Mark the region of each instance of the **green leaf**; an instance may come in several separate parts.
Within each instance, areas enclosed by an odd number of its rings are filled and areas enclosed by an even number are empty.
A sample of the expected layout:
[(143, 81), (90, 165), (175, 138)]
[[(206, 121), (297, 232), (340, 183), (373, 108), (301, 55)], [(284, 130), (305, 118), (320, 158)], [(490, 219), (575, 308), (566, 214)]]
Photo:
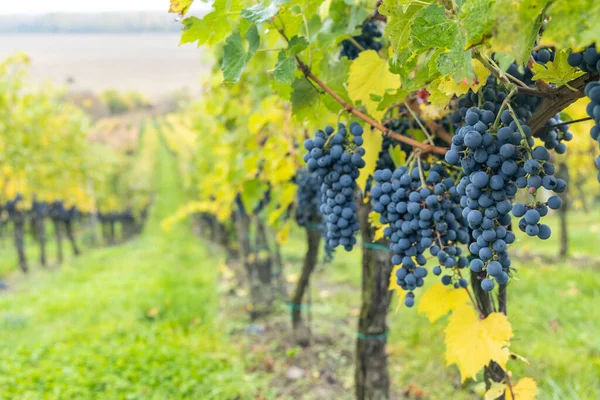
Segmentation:
[(496, 51), (507, 53), (513, 56), (519, 64), (523, 64), (529, 57), (543, 22), (544, 15), (543, 11), (550, 0), (522, 0), (517, 2), (512, 0), (497, 0), (494, 9), (494, 14), (496, 18), (494, 29), (494, 34), (492, 40), (492, 48)]
[(260, 40), (258, 31), (256, 25), (252, 25), (246, 33), (245, 37), (247, 44), (245, 47), (240, 33), (233, 33), (226, 41), (224, 48), (224, 54), (221, 66), (223, 73), (225, 83), (234, 83), (238, 82), (244, 69), (249, 61), (255, 53), (259, 46)]
[(235, 22), (246, 0), (216, 0), (213, 5), (214, 11), (207, 14), (201, 19), (196, 17), (191, 17), (187, 18), (183, 21), (184, 27), (181, 38), (180, 44), (192, 43), (197, 41), (199, 46), (204, 44), (213, 45), (222, 42), (231, 34), (232, 26), (231, 22)]
[(281, 50), (278, 55), (278, 60), (273, 70), (272, 71), (275, 79), (280, 83), (290, 85), (294, 80), (297, 66), (296, 55), (308, 47), (309, 44), (307, 40), (301, 37), (295, 36), (289, 41), (288, 50)]
[(296, 78), (292, 84), (292, 92), (291, 97), (293, 116), (299, 121), (309, 121), (318, 122), (322, 120), (324, 116), (324, 113), (331, 113), (323, 105), (323, 96), (304, 78)]
[(441, 5), (437, 4), (433, 4), (420, 10), (414, 17), (410, 35), (413, 45), (413, 49), (417, 51), (422, 50), (427, 50), (431, 48), (449, 48), (456, 40), (458, 33), (458, 26), (457, 21), (447, 17), (445, 8)]
[(269, 20), (273, 17), (278, 14), (281, 5), (287, 2), (287, 0), (275, 0), (271, 2), (262, 1), (254, 5), (248, 7), (242, 10), (241, 16), (250, 22), (255, 23), (261, 23), (265, 22)]
[(290, 55), (294, 56), (300, 53), (308, 47), (309, 43), (305, 38), (299, 36), (295, 36), (290, 39), (288, 46), (288, 50)]
[(600, 2), (588, 0), (565, 0), (552, 2), (548, 10), (550, 20), (547, 25), (544, 33), (544, 37), (553, 43), (565, 48), (580, 49), (592, 43), (600, 43), (600, 24), (598, 18), (600, 14)]
[(569, 65), (567, 60), (569, 51), (567, 50), (561, 50), (556, 55), (554, 61), (549, 62), (544, 65), (536, 63), (532, 68), (534, 74), (531, 80), (542, 80), (559, 86), (568, 85), (569, 82), (576, 78), (585, 74), (585, 72), (579, 70)]
[[(327, 57), (322, 60), (321, 64), (320, 77), (326, 85), (343, 98), (346, 102), (352, 103), (347, 93), (346, 84), (348, 80), (350, 66), (351, 62), (347, 58), (343, 58), (337, 61)], [(323, 96), (324, 105), (332, 112), (338, 112), (342, 106), (337, 101), (330, 96)]]
[(464, 37), (457, 35), (457, 41), (452, 46), (448, 52), (440, 54), (436, 63), (438, 70), (442, 75), (452, 75), (455, 81), (469, 80), (475, 75), (472, 66), (472, 62), (471, 51), (464, 51), (465, 44)]
[(406, 2), (398, 2), (394, 0), (384, 0), (378, 11), (383, 15), (389, 16), (385, 29), (385, 33), (389, 40), (392, 47), (396, 53), (400, 53), (405, 48), (410, 47), (411, 30), (413, 22), (413, 18), (420, 10), (424, 8), (424, 4), (418, 3), (406, 4)]
[(278, 55), (278, 60), (273, 70), (272, 70), (274, 78), (280, 83), (285, 84), (290, 84), (294, 81), (296, 69), (296, 61), (295, 56), (290, 56), (286, 50), (281, 50)]
[(461, 25), (466, 34), (466, 44), (468, 47), (482, 42), (484, 38), (490, 35), (494, 23), (493, 4), (493, 0), (467, 0), (461, 7), (459, 14)]
[(197, 41), (198, 46), (205, 45), (203, 44), (213, 45), (223, 41), (230, 34), (231, 30), (230, 23), (225, 15), (221, 15), (216, 12), (212, 12), (208, 14), (201, 20), (196, 17), (191, 17), (187, 18), (183, 21), (184, 27), (180, 41), (181, 44), (193, 43)]

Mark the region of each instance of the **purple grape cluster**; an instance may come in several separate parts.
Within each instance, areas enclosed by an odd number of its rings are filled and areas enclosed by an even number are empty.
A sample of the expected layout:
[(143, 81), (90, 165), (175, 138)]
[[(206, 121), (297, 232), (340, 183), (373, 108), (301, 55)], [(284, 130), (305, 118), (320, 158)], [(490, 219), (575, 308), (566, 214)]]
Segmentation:
[[(591, 100), (587, 107), (587, 115), (595, 121), (595, 126), (591, 129), (590, 133), (593, 140), (598, 141), (600, 146), (600, 82), (589, 82), (586, 86), (584, 91), (586, 96)], [(596, 168), (600, 171), (600, 159), (600, 155), (595, 161)], [(600, 183), (600, 172), (599, 171), (597, 178)]]
[(390, 169), (376, 170), (374, 174), (376, 184), (371, 191), (374, 211), (380, 214), (380, 222), (387, 225), (383, 234), (390, 239), (390, 249), (392, 253), (392, 264), (402, 266), (396, 271), (397, 284), (405, 290), (409, 291), (405, 299), (405, 305), (411, 307), (414, 303), (414, 290), (423, 285), (428, 272), (424, 267), (427, 261), (424, 254), (427, 249), (437, 258), (440, 265), (434, 268), (434, 274), (440, 275), (443, 267), (450, 269), (454, 274), (442, 277), (443, 283), (448, 284), (454, 282), (456, 287), (466, 287), (467, 281), (461, 278), (458, 269), (466, 267), (468, 263), (466, 258), (462, 256), (462, 249), (456, 245), (460, 243), (466, 244), (468, 240), (468, 231), (462, 217), (459, 202), (460, 196), (457, 194), (453, 179), (449, 177), (441, 163), (430, 166), (427, 162), (410, 169), (404, 166), (399, 167), (393, 173)]
[(352, 122), (347, 129), (344, 124), (339, 124), (337, 134), (331, 126), (327, 126), (324, 131), (318, 130), (313, 139), (307, 139), (304, 144), (305, 148), (308, 152), (304, 156), (308, 172), (313, 173), (320, 181), (320, 212), (326, 224), (326, 241), (331, 249), (342, 246), (349, 252), (356, 243), (355, 233), (359, 230), (359, 224), (356, 212), (358, 208), (356, 195), (357, 187), (356, 180), (360, 174), (359, 169), (365, 167), (365, 162), (362, 158), (366, 151), (361, 147), (363, 143), (363, 129), (358, 123)]
[[(470, 263), (470, 268), (475, 272), (485, 271), (489, 276), (481, 281), (481, 287), (488, 292), (494, 288), (494, 281), (500, 284), (507, 284), (509, 277), (508, 273), (511, 263), (506, 247), (515, 241), (515, 234), (510, 230), (512, 205), (511, 199), (517, 192), (519, 188), (527, 188), (529, 193), (533, 195), (542, 186), (551, 190), (560, 191), (567, 187), (563, 180), (553, 178), (554, 166), (550, 163), (548, 150), (541, 146), (531, 149), (534, 144), (531, 129), (521, 121), (515, 121), (509, 111), (505, 110), (501, 116), (499, 130), (493, 126), (497, 116), (492, 110), (481, 110), (472, 106), (465, 115), (465, 123), (453, 136), (451, 148), (445, 156), (446, 161), (451, 164), (460, 165), (464, 175), (455, 189), (461, 196), (462, 214), (471, 229), (472, 241), (468, 248), (474, 257)], [(546, 226), (540, 228), (539, 222), (541, 215), (538, 211), (531, 209), (526, 219), (528, 235), (544, 237), (548, 234)], [(536, 212), (538, 217), (534, 218)]]

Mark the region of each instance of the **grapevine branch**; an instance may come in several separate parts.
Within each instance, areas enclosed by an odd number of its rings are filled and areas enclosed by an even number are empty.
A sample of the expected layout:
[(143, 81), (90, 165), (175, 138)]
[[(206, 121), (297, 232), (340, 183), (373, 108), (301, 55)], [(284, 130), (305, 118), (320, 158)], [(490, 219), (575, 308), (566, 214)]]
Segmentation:
[(297, 66), (300, 71), (310, 80), (312, 81), (337, 101), (348, 112), (354, 115), (380, 131), (385, 136), (419, 149), (424, 153), (432, 152), (436, 154), (443, 155), (449, 150), (446, 148), (423, 143), (397, 133), (387, 128), (374, 119), (359, 110), (347, 102), (311, 72), (310, 68), (296, 55)]
[[(593, 74), (589, 73), (571, 81), (566, 85), (556, 88), (551, 89), (545, 93), (550, 93), (550, 97), (544, 99), (528, 122), (528, 125), (534, 133), (543, 127), (548, 120), (561, 111), (580, 98), (584, 96), (584, 89), (587, 83), (591, 81), (598, 80), (598, 74)], [(568, 86), (576, 89), (572, 91)]]

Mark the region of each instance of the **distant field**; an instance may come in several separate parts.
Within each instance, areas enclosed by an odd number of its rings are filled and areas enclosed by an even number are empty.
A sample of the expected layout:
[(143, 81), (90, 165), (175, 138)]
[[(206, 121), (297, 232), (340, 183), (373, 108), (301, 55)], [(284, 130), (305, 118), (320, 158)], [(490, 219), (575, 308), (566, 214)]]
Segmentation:
[(201, 70), (209, 67), (202, 60), (202, 50), (190, 45), (179, 47), (179, 33), (145, 33), (142, 34), (0, 34), (0, 58), (4, 58), (20, 51), (26, 52), (32, 59), (30, 73), (37, 81), (44, 81), (49, 79), (58, 84), (64, 84), (70, 79), (74, 80), (73, 89), (99, 91), (109, 88), (140, 91), (153, 98), (181, 88), (187, 88), (193, 93), (197, 93), (199, 89), (198, 75)]

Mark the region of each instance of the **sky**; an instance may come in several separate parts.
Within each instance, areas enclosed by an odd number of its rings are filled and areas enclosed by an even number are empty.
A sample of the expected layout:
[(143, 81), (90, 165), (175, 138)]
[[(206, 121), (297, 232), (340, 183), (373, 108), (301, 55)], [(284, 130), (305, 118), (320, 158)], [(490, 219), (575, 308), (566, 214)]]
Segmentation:
[(169, 7), (169, 0), (30, 0), (24, 1), (4, 0), (0, 0), (0, 14), (36, 14), (52, 12), (93, 12), (124, 11), (167, 11)]

